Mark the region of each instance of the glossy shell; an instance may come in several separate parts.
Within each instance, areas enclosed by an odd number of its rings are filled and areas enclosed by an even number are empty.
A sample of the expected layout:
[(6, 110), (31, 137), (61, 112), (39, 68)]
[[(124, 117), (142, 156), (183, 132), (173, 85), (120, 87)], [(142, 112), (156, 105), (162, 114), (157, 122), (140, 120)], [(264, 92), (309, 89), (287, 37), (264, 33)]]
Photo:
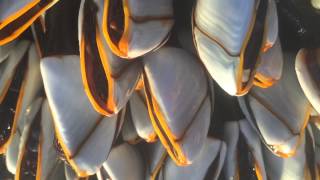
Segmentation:
[(271, 87), (266, 89), (258, 88), (253, 88), (251, 92), (246, 97), (240, 98), (240, 105), (245, 115), (251, 124), (256, 127), (262, 138), (264, 143), (276, 154), (279, 156), (286, 157), (293, 156), (301, 141), (301, 135), (307, 124), (311, 110), (311, 107), (302, 90), (295, 75), (294, 66), (292, 59), (293, 58), (292, 54), (286, 54), (285, 56), (284, 71), (281, 80)]
[(307, 158), (309, 152), (305, 151), (307, 150), (306, 146), (308, 146), (306, 143), (305, 134), (302, 134), (303, 139), (302, 140), (301, 145), (297, 150), (295, 156), (287, 158), (281, 158), (276, 156), (268, 150), (269, 149), (264, 148), (264, 152), (265, 165), (267, 174), (270, 179), (278, 179), (283, 180), (288, 179), (288, 178), (293, 180), (308, 179), (312, 179), (310, 168), (310, 163), (312, 163), (308, 157)]
[[(102, 18), (101, 20), (103, 36), (106, 40), (113, 53), (121, 57), (129, 59), (135, 58), (143, 55), (153, 50), (158, 48), (166, 41), (173, 24), (173, 13), (172, 0), (120, 0), (116, 1), (106, 0), (102, 3), (104, 8), (99, 14)], [(114, 39), (114, 33), (112, 33), (112, 26), (115, 25), (115, 29), (122, 31), (117, 40)], [(122, 17), (112, 17), (117, 15)], [(116, 13), (122, 14), (120, 16)]]
[[(267, 179), (264, 164), (262, 150), (263, 145), (260, 140), (259, 137), (246, 119), (244, 119), (237, 121), (232, 121), (225, 123), (224, 130), (224, 141), (226, 142), (227, 148), (226, 158), (223, 170), (225, 179), (238, 179), (251, 177), (250, 176), (252, 172), (258, 179)], [(252, 167), (256, 170), (253, 173), (251, 169), (245, 169), (241, 167)], [(241, 157), (249, 157), (248, 159)]]
[(319, 114), (320, 111), (320, 100), (319, 91), (320, 93), (319, 83), (317, 78), (318, 74), (317, 73), (320, 67), (319, 65), (320, 57), (320, 48), (313, 50), (303, 49), (299, 50), (299, 51), (296, 57), (295, 68), (298, 79), (301, 86), (306, 96), (315, 109)]
[(67, 55), (69, 56), (49, 57), (42, 59), (41, 64), (41, 72), (48, 101), (53, 115), (55, 132), (68, 161), (79, 176), (83, 177), (86, 176), (91, 175), (98, 171), (105, 160), (103, 157), (106, 157), (111, 147), (115, 134), (117, 122), (117, 115), (110, 118), (101, 116), (92, 107), (83, 89), (80, 71), (79, 56), (73, 55)]
[(269, 48), (269, 50), (265, 52), (262, 52), (260, 56), (261, 60), (261, 62), (256, 72), (254, 84), (259, 87), (266, 88), (270, 87), (278, 81), (280, 80), (282, 74), (283, 68), (283, 57), (281, 45), (279, 39), (277, 39), (277, 40), (273, 46)]
[(101, 4), (97, 4), (99, 9), (95, 9), (96, 4), (88, 0), (86, 1), (83, 0), (81, 4), (79, 19), (79, 35), (80, 51), (81, 71), (84, 87), (87, 95), (91, 103), (97, 112), (107, 116), (111, 116), (116, 114), (125, 106), (135, 87), (140, 77), (141, 67), (140, 62), (133, 62), (131, 63), (127, 62), (113, 54), (102, 35), (101, 26), (98, 22), (103, 17), (97, 16), (102, 11), (103, 3), (102, 1), (97, 1)]
[[(213, 79), (230, 95), (243, 95), (247, 93), (253, 84), (255, 72), (258, 66), (260, 49), (272, 46), (277, 36), (277, 21), (273, 18), (277, 18), (275, 6), (273, 1), (235, 0), (220, 1), (218, 0), (211, 1), (207, 0), (201, 0), (197, 2), (193, 15), (193, 35), (197, 51), (202, 61)], [(257, 30), (256, 24), (260, 23), (265, 24), (265, 22), (272, 24), (263, 29)], [(252, 48), (252, 43), (257, 43)], [(247, 55), (247, 51), (252, 54)], [(253, 31), (257, 34), (252, 35)], [(227, 11), (233, 13), (224, 13)], [(265, 40), (262, 36), (266, 36)]]
[(156, 134), (151, 122), (147, 107), (147, 103), (144, 95), (144, 91), (138, 91), (134, 93), (133, 94), (129, 102), (130, 106), (131, 115), (133, 124), (139, 136), (144, 139), (148, 142), (154, 142), (156, 139)]
[[(144, 58), (144, 82), (148, 109), (154, 129), (171, 157), (177, 164), (182, 165), (191, 164), (195, 157), (200, 151), (206, 136), (210, 122), (211, 106), (208, 84), (206, 76), (200, 65), (195, 61), (194, 57), (181, 49), (168, 47), (160, 49)], [(196, 137), (198, 141), (193, 141)], [(199, 132), (197, 129), (203, 129)]]
[(15, 39), (27, 29), (39, 16), (56, 3), (59, 1), (57, 0), (48, 0), (40, 3), (40, 0), (2, 0), (0, 3), (0, 45), (3, 45)]
[(205, 179), (207, 174), (213, 175), (209, 178), (213, 180), (218, 179), (222, 169), (225, 160), (226, 150), (226, 144), (219, 140), (212, 138), (207, 138), (203, 147), (200, 153), (191, 165), (183, 167), (175, 165), (175, 162), (170, 159), (168, 159), (164, 165), (163, 169), (163, 173), (164, 179), (183, 179), (187, 180), (200, 179)]
[(118, 180), (127, 179), (136, 180), (140, 180), (144, 179), (144, 175), (145, 169), (142, 157), (139, 151), (134, 147), (128, 144), (125, 143), (118, 146), (113, 147), (109, 155), (107, 160), (103, 165), (103, 166), (110, 176), (111, 179)]

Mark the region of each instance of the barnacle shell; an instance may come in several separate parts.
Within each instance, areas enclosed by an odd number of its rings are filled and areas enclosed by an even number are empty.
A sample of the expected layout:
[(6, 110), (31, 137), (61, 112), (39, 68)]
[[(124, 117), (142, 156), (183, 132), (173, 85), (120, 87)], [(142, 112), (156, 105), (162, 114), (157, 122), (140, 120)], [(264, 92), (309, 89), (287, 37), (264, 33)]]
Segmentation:
[(319, 114), (320, 111), (320, 98), (319, 94), (320, 90), (319, 87), (319, 82), (317, 78), (318, 76), (320, 57), (320, 48), (316, 49), (303, 49), (299, 50), (299, 51), (296, 57), (295, 68), (299, 82), (306, 96), (315, 109)]
[[(277, 36), (277, 23), (275, 18), (277, 18), (275, 6), (273, 0), (266, 1), (244, 0), (232, 0), (222, 1), (216, 0), (212, 1), (206, 0), (198, 0), (193, 15), (193, 34), (196, 47), (200, 58), (212, 77), (228, 94), (240, 96), (246, 94), (252, 86), (256, 69), (259, 63), (259, 55), (261, 48), (265, 51), (272, 46)], [(270, 25), (262, 27), (267, 21)]]
[[(194, 159), (199, 153), (204, 143), (210, 122), (211, 106), (208, 84), (206, 76), (201, 67), (189, 53), (177, 48), (162, 48), (152, 54), (144, 57), (144, 82), (149, 114), (154, 128), (159, 138), (173, 160), (180, 165), (186, 165), (191, 164)], [(203, 129), (200, 131), (197, 129)]]
[(82, 78), (86, 93), (91, 103), (96, 111), (104, 115), (109, 116), (116, 114), (124, 107), (132, 93), (140, 77), (141, 67), (139, 62), (134, 62), (130, 63), (125, 61), (113, 54), (102, 35), (101, 26), (98, 22), (103, 17), (97, 16), (102, 10), (102, 1), (97, 1), (101, 4), (95, 4), (90, 0), (82, 0), (79, 19), (79, 34), (80, 52), (81, 70)]
[(0, 45), (3, 45), (15, 39), (27, 29), (39, 16), (52, 6), (60, 0), (1, 0), (0, 3)]
[(126, 143), (113, 147), (109, 155), (107, 160), (103, 165), (103, 166), (108, 173), (110, 175), (111, 179), (118, 180), (127, 179), (136, 180), (140, 180), (144, 179), (144, 173), (145, 168), (142, 157), (139, 151), (134, 147)]
[[(240, 173), (241, 169), (241, 163), (248, 163), (256, 169), (255, 173), (258, 179), (266, 179), (266, 176), (264, 164), (262, 152), (262, 146), (261, 142), (254, 129), (249, 124), (246, 119), (241, 119), (243, 120), (226, 122), (224, 129), (224, 139), (228, 148), (227, 147), (226, 159), (224, 165), (224, 177), (227, 179), (237, 179), (241, 178), (241, 174), (245, 174), (250, 172), (244, 172)], [(245, 156), (244, 153), (247, 153), (251, 155), (251, 162), (248, 158), (244, 160), (247, 162), (239, 161), (240, 156)], [(247, 146), (247, 149), (251, 149), (247, 152), (238, 147), (242, 143), (243, 146)], [(241, 139), (245, 141), (240, 142)]]
[(98, 171), (105, 160), (103, 157), (106, 157), (111, 147), (115, 135), (117, 123), (117, 116), (110, 117), (104, 117), (97, 113), (92, 107), (83, 89), (80, 71), (79, 56), (73, 55), (68, 55), (64, 56), (43, 58), (41, 62), (41, 72), (44, 82), (45, 91), (53, 114), (55, 132), (59, 142), (60, 143), (68, 161), (80, 177), (91, 175)]
[[(173, 13), (172, 0), (119, 0), (115, 1), (109, 0), (104, 0), (103, 5), (104, 10), (99, 13), (99, 16), (103, 17), (101, 20), (102, 27), (103, 36), (106, 40), (112, 52), (118, 56), (129, 59), (135, 58), (143, 55), (161, 46), (167, 39), (169, 32), (173, 25)], [(114, 25), (116, 30), (120, 31), (117, 39), (111, 29)], [(112, 17), (114, 16), (121, 16), (119, 17)], [(120, 23), (116, 21), (122, 21)]]
[(302, 136), (301, 136), (308, 122), (311, 110), (311, 106), (301, 89), (294, 71), (294, 66), (291, 54), (286, 54), (284, 64), (284, 71), (281, 79), (272, 87), (266, 89), (254, 87), (246, 97), (239, 98), (241, 107), (246, 117), (253, 126), (256, 127), (263, 141), (276, 155), (284, 157), (289, 157), (294, 155), (296, 150), (300, 144)]
[[(163, 169), (163, 173), (164, 179), (183, 179), (187, 180), (200, 179), (205, 179), (207, 173), (214, 175), (209, 179), (218, 179), (223, 166), (225, 160), (226, 150), (226, 144), (222, 141), (212, 138), (208, 137), (205, 141), (204, 145), (200, 153), (191, 165), (182, 167), (177, 165), (169, 158), (164, 165)], [(215, 168), (209, 168), (213, 166)], [(214, 165), (211, 164), (214, 163)]]

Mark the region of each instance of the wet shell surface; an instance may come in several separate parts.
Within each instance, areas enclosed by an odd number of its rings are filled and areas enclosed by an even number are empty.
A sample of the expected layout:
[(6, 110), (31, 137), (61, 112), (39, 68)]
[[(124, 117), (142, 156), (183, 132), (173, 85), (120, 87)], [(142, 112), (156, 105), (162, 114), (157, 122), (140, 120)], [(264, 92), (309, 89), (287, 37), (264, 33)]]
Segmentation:
[[(146, 94), (149, 113), (154, 129), (170, 155), (178, 164), (183, 165), (191, 164), (192, 161), (199, 152), (204, 142), (210, 121), (211, 105), (210, 99), (208, 93), (208, 86), (204, 72), (199, 65), (190, 54), (180, 49), (167, 47), (169, 48), (163, 48), (154, 53), (149, 55), (144, 58), (144, 82), (146, 89)], [(197, 144), (190, 144), (195, 138), (198, 139)], [(196, 131), (200, 128), (202, 131)]]
[(295, 76), (294, 67), (291, 54), (286, 54), (284, 66), (284, 71), (281, 80), (271, 87), (266, 89), (255, 87), (246, 97), (240, 98), (240, 105), (245, 115), (252, 125), (256, 127), (264, 140), (264, 141), (275, 154), (286, 157), (293, 156), (301, 141), (303, 131), (307, 124), (311, 110), (311, 107), (300, 86), (297, 77)]
[[(117, 115), (110, 118), (102, 116), (95, 111), (91, 105), (83, 89), (80, 71), (79, 56), (72, 55), (57, 58), (55, 57), (48, 57), (41, 60), (41, 71), (44, 81), (44, 85), (53, 116), (56, 135), (60, 143), (68, 161), (75, 170), (79, 176), (86, 176), (95, 173), (102, 165), (105, 159), (100, 157), (107, 157), (108, 152), (110, 149), (114, 138), (117, 121)], [(68, 104), (65, 100), (69, 97)], [(96, 146), (96, 148), (91, 149), (92, 146)], [(98, 142), (99, 146), (94, 145)], [(65, 93), (59, 93), (63, 91)], [(71, 97), (77, 97), (74, 99)], [(79, 113), (73, 113), (74, 111)]]
[(320, 108), (319, 99), (320, 21), (319, 0), (108, 0), (0, 0), (0, 179), (35, 180), (157, 180), (194, 179), (222, 180), (227, 179), (256, 180), (316, 180), (320, 179)]
[(135, 58), (144, 55), (149, 52), (158, 48), (167, 40), (170, 31), (173, 25), (173, 13), (172, 0), (121, 0), (113, 1), (107, 0), (103, 2), (104, 9), (98, 15), (104, 18), (100, 19), (103, 35), (112, 51), (112, 52), (118, 56), (129, 59)]

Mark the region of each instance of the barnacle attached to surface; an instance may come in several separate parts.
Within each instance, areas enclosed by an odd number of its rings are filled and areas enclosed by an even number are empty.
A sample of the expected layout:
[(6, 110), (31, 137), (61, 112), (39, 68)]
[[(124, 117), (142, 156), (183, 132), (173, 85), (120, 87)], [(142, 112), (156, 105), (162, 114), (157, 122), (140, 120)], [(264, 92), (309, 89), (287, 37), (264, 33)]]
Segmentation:
[[(184, 165), (191, 164), (194, 159), (199, 153), (206, 137), (211, 119), (211, 102), (207, 78), (201, 66), (192, 55), (181, 49), (168, 47), (164, 47), (144, 58), (144, 67), (143, 78), (145, 87), (145, 91), (149, 112), (153, 126), (158, 136), (170, 155), (177, 164)], [(197, 139), (196, 143), (193, 139)]]
[(103, 35), (113, 53), (118, 56), (123, 58), (130, 59), (138, 57), (158, 48), (167, 40), (174, 22), (173, 17), (173, 0), (104, 0), (103, 5), (103, 11), (101, 11), (99, 16), (104, 17), (98, 21), (100, 21)]
[(81, 70), (83, 82), (87, 96), (88, 96), (91, 103), (98, 112), (104, 115), (111, 116), (118, 113), (125, 105), (128, 101), (139, 80), (142, 68), (140, 62), (126, 62), (121, 58), (113, 54), (106, 41), (103, 37), (101, 26), (103, 1), (97, 1), (100, 3), (95, 3), (91, 0), (83, 0), (80, 12), (79, 21), (79, 38), (80, 48)]
[[(193, 35), (198, 54), (212, 77), (223, 89), (231, 95), (243, 95), (247, 93), (253, 85), (254, 79), (260, 60), (260, 53), (269, 49), (276, 42), (278, 31), (276, 10), (275, 5), (273, 0), (265, 0), (257, 1), (253, 0), (247, 1), (237, 1), (231, 0), (225, 1), (213, 0), (215, 1), (199, 0), (196, 5), (193, 14)], [(226, 11), (231, 13), (223, 13)]]
[(320, 167), (320, 134), (319, 81), (320, 31), (318, 0), (182, 0), (9, 0), (0, 0), (0, 155), (0, 179), (12, 178), (9, 173), (14, 174), (16, 180), (25, 179), (50, 180), (63, 179), (69, 180), (142, 179), (162, 180), (179, 179), (297, 179), (319, 179)]
[(294, 70), (294, 63), (292, 54), (286, 54), (283, 68), (284, 70), (282, 77), (274, 86), (266, 89), (255, 87), (244, 97), (239, 98), (241, 107), (245, 115), (249, 121), (258, 131), (264, 143), (277, 155), (283, 157), (288, 157), (293, 156), (301, 143), (303, 133), (308, 123), (312, 107), (305, 96), (300, 86)]

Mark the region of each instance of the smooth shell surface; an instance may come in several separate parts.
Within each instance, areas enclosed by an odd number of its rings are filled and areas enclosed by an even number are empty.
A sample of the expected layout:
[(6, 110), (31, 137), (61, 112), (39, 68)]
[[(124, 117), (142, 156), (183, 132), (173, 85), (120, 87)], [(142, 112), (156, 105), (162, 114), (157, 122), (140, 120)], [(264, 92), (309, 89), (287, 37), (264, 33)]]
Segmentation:
[(277, 39), (277, 40), (273, 46), (266, 52), (261, 53), (260, 57), (261, 61), (259, 66), (257, 69), (257, 73), (255, 76), (258, 80), (268, 87), (272, 85), (280, 79), (282, 74), (283, 68), (283, 57), (281, 45), (279, 39)]
[(139, 92), (134, 92), (129, 102), (130, 106), (132, 120), (137, 133), (142, 138), (149, 142), (155, 141), (156, 135), (149, 116), (146, 101), (144, 97), (144, 95)]
[(111, 179), (118, 180), (127, 179), (136, 180), (140, 180), (144, 179), (145, 171), (145, 166), (141, 155), (139, 151), (134, 147), (128, 144), (125, 143), (118, 146), (112, 148), (107, 160), (103, 165), (103, 166), (106, 170), (110, 176)]
[[(270, 179), (277, 179), (281, 180), (290, 179), (295, 180), (306, 179), (306, 174), (305, 174), (307, 166), (307, 161), (305, 153), (305, 139), (304, 139), (301, 144), (297, 151), (295, 156), (287, 158), (283, 158), (279, 157), (276, 156), (267, 149), (265, 147), (263, 150), (264, 157), (265, 161), (265, 165), (267, 174)], [(305, 137), (303, 134), (303, 138), (306, 138)]]
[[(224, 129), (224, 139), (227, 145), (227, 153), (225, 162), (224, 167), (224, 175), (226, 179), (236, 179), (240, 177), (241, 172), (239, 172), (241, 168), (241, 163), (254, 163), (252, 164), (256, 169), (256, 176), (260, 179), (266, 179), (266, 175), (261, 147), (262, 147), (260, 140), (255, 131), (246, 120), (247, 119), (243, 119), (238, 121), (231, 121), (226, 123)], [(244, 156), (243, 152), (244, 153), (250, 153), (252, 158), (251, 162), (238, 162), (239, 156)], [(239, 147), (239, 143), (246, 143), (244, 144), (249, 150), (249, 152), (244, 152)], [(246, 141), (242, 142), (239, 142), (241, 137)]]
[[(191, 165), (182, 167), (178, 166), (169, 158), (163, 167), (164, 179), (183, 179), (187, 180), (200, 179), (204, 179), (209, 171), (216, 171), (214, 172), (209, 172), (215, 175), (211, 179), (218, 179), (225, 159), (226, 151), (226, 147), (225, 143), (219, 140), (211, 138), (207, 138), (203, 147), (200, 153)], [(210, 169), (211, 163), (215, 163), (214, 169)]]
[(80, 71), (79, 56), (73, 55), (67, 55), (69, 56), (49, 57), (42, 59), (41, 64), (41, 72), (43, 79), (46, 93), (51, 110), (53, 114), (55, 130), (56, 134), (69, 163), (77, 172), (79, 176), (85, 176), (90, 175), (99, 170), (109, 151), (115, 135), (117, 120), (117, 116), (110, 117), (110, 118), (99, 115), (92, 107), (83, 89)]
[(131, 144), (134, 144), (140, 140), (140, 139), (138, 135), (136, 130), (132, 121), (132, 119), (130, 111), (128, 111), (125, 116), (125, 120), (121, 131), (122, 139), (127, 142)]
[(18, 159), (19, 147), (21, 135), (21, 131), (23, 131), (19, 129), (13, 136), (12, 140), (6, 152), (6, 166), (7, 168), (10, 173), (15, 174), (16, 172), (17, 161)]
[(313, 76), (316, 74), (311, 72), (308, 66), (314, 66), (311, 68), (317, 72), (317, 71), (320, 67), (318, 63), (320, 60), (320, 48), (313, 50), (303, 49), (299, 50), (299, 51), (296, 57), (295, 66), (296, 73), (300, 84), (306, 96), (312, 105), (319, 114), (320, 110), (320, 98), (319, 93), (320, 91), (319, 84), (317, 81), (317, 76)]
[(236, 178), (238, 169), (237, 170), (237, 166), (235, 162), (237, 162), (237, 145), (238, 143), (240, 130), (239, 125), (237, 122), (229, 122), (224, 125), (224, 135), (223, 139), (226, 143), (227, 147), (227, 150), (226, 157), (223, 170), (224, 176), (229, 179)]
[[(208, 93), (209, 89), (207, 80), (204, 72), (194, 59), (187, 53), (180, 49), (167, 47), (169, 48), (163, 48), (154, 53), (149, 55), (144, 58), (144, 82), (146, 89), (146, 93), (148, 108), (152, 123), (158, 136), (170, 155), (178, 164), (183, 165), (191, 164), (195, 157), (200, 151), (206, 137), (210, 123), (211, 103)], [(197, 130), (202, 128), (202, 132)]]
[(123, 1), (124, 16), (123, 18), (124, 24), (124, 28), (120, 38), (119, 42), (113, 42), (111, 39), (112, 34), (108, 30), (108, 26), (113, 22), (108, 22), (107, 16), (111, 16), (108, 7), (111, 1), (105, 1), (103, 7), (104, 5), (104, 10), (100, 12), (99, 16), (103, 17), (102, 21), (102, 31), (104, 34), (104, 36), (112, 50), (115, 54), (121, 57), (130, 59), (138, 57), (143, 55), (161, 46), (166, 39), (173, 25), (173, 13), (172, 0), (129, 0), (127, 1)]
[(279, 30), (278, 23), (278, 17), (276, 4), (275, 0), (268, 0), (269, 2), (269, 4), (266, 19), (265, 30), (264, 35), (265, 33), (265, 40), (264, 45), (262, 48), (263, 51), (267, 51), (270, 48), (275, 44), (278, 38), (278, 28)]
[(208, 70), (213, 79), (215, 79), (219, 86), (231, 95), (236, 95), (238, 90), (237, 89), (237, 81), (236, 72), (239, 66), (240, 58), (238, 57), (232, 57), (227, 54), (218, 44), (212, 43), (211, 39), (202, 34), (198, 29), (194, 29), (194, 33), (195, 41), (197, 42), (196, 46), (200, 57), (202, 61)]
[[(255, 0), (226, 0), (222, 1), (218, 0), (198, 0), (196, 6), (194, 15), (195, 21), (195, 26), (205, 32), (206, 38), (213, 39), (220, 43), (223, 47), (218, 48), (225, 48), (227, 52), (234, 56), (239, 55), (244, 41), (249, 30), (251, 19), (253, 15), (255, 6)], [(196, 44), (198, 45), (202, 43), (201, 42)], [(214, 42), (211, 40), (211, 43), (216, 43)], [(214, 60), (215, 61), (219, 61), (218, 59)]]
[[(98, 0), (98, 4), (99, 9), (95, 12), (91, 12), (95, 17), (89, 17), (85, 14), (92, 5), (93, 4), (86, 3), (90, 1), (82, 1), (79, 18), (79, 34), (78, 36), (80, 44), (81, 70), (84, 85), (86, 93), (95, 110), (104, 115), (111, 116), (117, 114), (126, 104), (134, 90), (139, 78), (140, 78), (141, 68), (140, 62), (135, 62), (129, 63), (113, 54), (102, 35), (101, 25), (102, 17), (93, 13), (101, 12), (103, 7), (103, 2)], [(99, 81), (94, 78), (94, 73), (100, 73), (99, 76), (105, 76), (105, 78), (100, 78)], [(105, 92), (101, 92), (95, 91), (101, 86), (101, 82), (103, 87), (105, 85)], [(97, 20), (96, 24), (90, 24), (89, 28), (88, 22), (93, 20), (89, 18), (96, 18)], [(104, 99), (102, 99), (99, 93), (103, 93)], [(104, 72), (96, 72), (100, 69)], [(105, 79), (105, 83), (101, 81), (101, 79)], [(96, 56), (91, 54), (96, 53)], [(97, 14), (101, 16), (101, 13)], [(101, 61), (98, 64), (97, 61)]]
[[(229, 94), (235, 96), (241, 96), (247, 93), (252, 86), (253, 79), (259, 62), (259, 54), (261, 50), (267, 51), (276, 41), (278, 34), (278, 29), (277, 14), (275, 4), (273, 0), (267, 2), (250, 0), (229, 0), (225, 1), (213, 0), (201, 0), (197, 2), (193, 15), (193, 35), (196, 48), (199, 56), (212, 78), (217, 82), (217, 84)], [(262, 43), (254, 45), (257, 47), (261, 45), (262, 49), (253, 49), (251, 43)], [(264, 18), (264, 9), (267, 5), (266, 15)], [(246, 67), (249, 62), (252, 67)], [(264, 30), (257, 24), (264, 26)], [(264, 39), (260, 38), (264, 35)], [(247, 53), (251, 53), (248, 57)], [(268, 24), (267, 27), (263, 25)]]
[(284, 64), (284, 71), (281, 79), (272, 87), (265, 89), (259, 88), (257, 87), (252, 89), (250, 93), (245, 98), (239, 98), (240, 105), (245, 115), (251, 124), (257, 128), (262, 137), (264, 142), (273, 150), (275, 154), (282, 156), (292, 156), (299, 145), (301, 140), (301, 134), (306, 126), (311, 110), (310, 104), (303, 93), (302, 89), (301, 89), (294, 71), (294, 65), (292, 59), (292, 55), (286, 54)]
[(49, 180), (64, 179), (64, 170), (63, 161), (60, 160), (55, 146), (54, 143), (54, 131), (53, 120), (50, 108), (47, 100), (45, 100), (42, 105), (41, 114), (41, 132), (42, 134), (40, 144), (40, 154), (38, 157), (40, 158), (38, 166), (40, 166), (40, 168), (38, 172), (37, 170), (37, 175), (40, 179), (41, 180)]
[(188, 53), (181, 49), (173, 48), (162, 48), (152, 54), (145, 56), (144, 61), (145, 80), (150, 88), (145, 91), (149, 90), (162, 112), (164, 117), (168, 124), (168, 127), (174, 136), (178, 138), (182, 136), (186, 128), (192, 121), (192, 119), (203, 102), (207, 94), (208, 88), (206, 78), (204, 71), (195, 59)]

